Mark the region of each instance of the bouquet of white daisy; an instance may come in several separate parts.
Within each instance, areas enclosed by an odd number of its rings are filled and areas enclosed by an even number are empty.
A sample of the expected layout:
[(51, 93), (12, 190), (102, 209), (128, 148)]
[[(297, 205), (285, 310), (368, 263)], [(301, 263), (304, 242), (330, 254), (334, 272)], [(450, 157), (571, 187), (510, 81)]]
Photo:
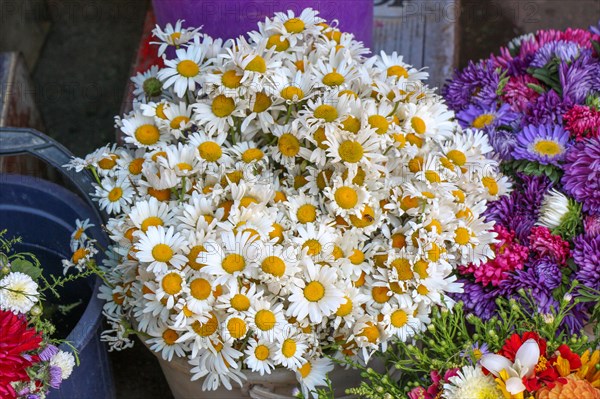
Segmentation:
[(182, 25), (155, 30), (165, 65), (134, 77), (136, 96), (131, 113), (115, 119), (124, 136), (126, 147), (106, 146), (82, 159), (74, 159), (67, 167), (91, 170), (97, 178), (95, 198), (110, 217), (106, 227), (113, 241), (106, 266), (108, 283), (102, 290), (106, 314), (113, 327), (104, 337), (117, 349), (129, 346), (130, 322), (147, 337), (146, 343), (165, 359), (187, 358), (193, 379), (204, 378), (203, 390), (243, 382), (245, 368), (264, 375), (279, 367), (294, 371), (306, 395), (325, 382), (332, 358), (348, 356), (363, 363), (392, 338), (406, 340), (426, 327), (433, 305), (452, 304), (446, 293), (461, 290), (450, 275), (456, 265), (486, 261), (495, 235), (481, 217), (486, 202), (507, 192), (507, 180), (498, 173), (498, 163), (485, 157), (491, 149), (482, 133), (460, 129), (440, 97), (422, 83), (428, 74), (409, 65), (397, 54), (370, 57), (363, 45), (308, 8), (299, 15), (278, 13), (245, 37), (223, 43)]

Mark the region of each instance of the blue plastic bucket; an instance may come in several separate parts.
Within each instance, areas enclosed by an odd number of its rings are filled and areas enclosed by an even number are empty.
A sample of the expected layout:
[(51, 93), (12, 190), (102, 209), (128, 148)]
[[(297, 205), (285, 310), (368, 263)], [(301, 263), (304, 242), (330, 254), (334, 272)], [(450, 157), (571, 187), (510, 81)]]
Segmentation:
[[(71, 253), (69, 246), (70, 237), (75, 228), (75, 219), (89, 219), (95, 226), (89, 234), (105, 248), (109, 239), (101, 229), (102, 217), (92, 205), (86, 193), (90, 188), (89, 176), (65, 174), (74, 191), (49, 181), (30, 176), (0, 173), (0, 229), (8, 228), (9, 236), (22, 236), (23, 242), (17, 249), (36, 254), (47, 274), (62, 274), (61, 259), (70, 257)], [(48, 399), (75, 399), (79, 398), (102, 399), (111, 399), (115, 397), (114, 381), (105, 345), (99, 340), (102, 329), (102, 301), (97, 298), (100, 281), (94, 277), (69, 283), (60, 292), (60, 304), (82, 303), (65, 316), (54, 320), (58, 335), (68, 341), (78, 350), (80, 363), (74, 370), (70, 378), (63, 382), (60, 390), (51, 390)], [(62, 146), (38, 132), (24, 129), (0, 129), (0, 155), (28, 154), (42, 159), (52, 166), (59, 167), (70, 158), (69, 152)], [(63, 346), (63, 350), (69, 350), (69, 346)], [(48, 299), (53, 299), (49, 292)]]

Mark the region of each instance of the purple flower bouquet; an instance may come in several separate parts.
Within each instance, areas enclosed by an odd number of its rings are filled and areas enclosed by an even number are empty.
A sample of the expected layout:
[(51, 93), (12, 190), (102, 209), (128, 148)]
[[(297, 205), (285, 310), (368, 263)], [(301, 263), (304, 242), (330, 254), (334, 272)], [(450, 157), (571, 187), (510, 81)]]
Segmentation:
[(564, 31), (547, 30), (519, 37), (500, 50), (499, 54), (469, 65), (456, 73), (443, 90), (443, 94), (463, 128), (478, 128), (487, 133), (491, 145), (502, 162), (503, 171), (514, 179), (513, 193), (491, 204), (486, 211), (487, 220), (496, 222), (497, 243), (492, 245), (496, 258), (482, 265), (467, 265), (459, 269), (460, 279), (464, 284), (464, 292), (456, 296), (465, 303), (465, 309), (486, 320), (497, 314), (496, 297), (513, 298), (543, 314), (549, 314), (562, 301), (577, 297), (563, 326), (571, 331), (578, 331), (589, 322), (591, 305), (585, 301), (585, 292), (600, 291), (600, 28), (594, 27), (589, 30), (571, 29)]

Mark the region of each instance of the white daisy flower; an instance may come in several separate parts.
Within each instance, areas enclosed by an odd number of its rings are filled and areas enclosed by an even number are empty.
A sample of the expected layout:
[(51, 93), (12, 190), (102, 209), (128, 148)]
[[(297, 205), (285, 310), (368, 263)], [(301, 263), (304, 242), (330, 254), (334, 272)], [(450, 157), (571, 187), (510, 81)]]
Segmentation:
[(164, 324), (158, 331), (150, 332), (150, 335), (154, 337), (145, 341), (153, 352), (158, 352), (164, 360), (171, 361), (174, 355), (178, 357), (185, 357), (185, 353), (186, 346), (182, 343), (177, 341), (179, 338), (179, 332), (169, 328)]
[(303, 361), (302, 357), (305, 353), (308, 347), (303, 336), (295, 327), (288, 325), (283, 330), (281, 335), (277, 337), (277, 341), (275, 345), (275, 351), (273, 355), (273, 360), (276, 365), (281, 365), (289, 369), (295, 369), (301, 366)]
[(95, 226), (94, 224), (90, 223), (89, 219), (82, 220), (76, 219), (76, 228), (71, 235), (71, 241), (70, 245), (72, 251), (75, 251), (87, 241), (88, 237), (86, 233), (85, 234), (86, 230), (91, 228)]
[(155, 97), (161, 95), (162, 84), (157, 77), (159, 69), (158, 65), (154, 65), (144, 72), (140, 72), (135, 76), (130, 79), (134, 85), (133, 95), (137, 98), (143, 101), (149, 98)]
[(134, 195), (134, 191), (130, 183), (127, 179), (114, 180), (109, 178), (106, 178), (101, 181), (101, 185), (95, 185), (96, 190), (94, 197), (98, 202), (101, 210), (106, 210), (107, 213), (112, 214), (118, 214), (123, 210), (128, 209)]
[(134, 112), (133, 115), (122, 120), (123, 125), (121, 129), (125, 136), (124, 141), (127, 143), (131, 143), (138, 147), (150, 148), (152, 149), (157, 148), (170, 141), (170, 135), (157, 127), (154, 118), (145, 116), (138, 112)]
[(165, 59), (165, 67), (159, 71), (157, 76), (163, 83), (165, 89), (172, 87), (179, 98), (183, 98), (187, 91), (193, 95), (195, 94), (196, 86), (201, 84), (202, 75), (200, 74), (201, 69), (207, 67), (210, 61), (206, 62), (203, 48), (195, 45), (191, 45), (186, 48), (181, 48), (176, 50), (176, 59)]
[(205, 244), (206, 252), (202, 252), (199, 256), (199, 261), (206, 265), (202, 271), (206, 273), (216, 276), (215, 284), (227, 283), (230, 279), (236, 279), (238, 276), (249, 277), (253, 276), (256, 265), (258, 247), (252, 244), (251, 233), (247, 232), (240, 232), (236, 234), (232, 232), (225, 232), (221, 234), (220, 241), (209, 240)]
[(159, 57), (163, 55), (168, 47), (171, 46), (178, 48), (183, 44), (187, 43), (199, 35), (200, 28), (182, 28), (182, 24), (186, 20), (177, 20), (175, 26), (169, 23), (168, 23), (163, 31), (158, 25), (152, 30), (153, 35), (158, 38), (161, 42), (149, 42), (152, 44), (159, 44), (158, 55)]
[(258, 372), (261, 376), (265, 374), (270, 374), (274, 368), (274, 364), (272, 358), (275, 351), (275, 346), (272, 342), (265, 340), (250, 339), (245, 351), (246, 357), (244, 362), (248, 368), (254, 372)]
[(333, 268), (325, 266), (317, 267), (310, 261), (305, 261), (304, 266), (304, 279), (298, 281), (298, 285), (292, 288), (292, 293), (289, 298), (290, 304), (287, 311), (287, 315), (295, 317), (299, 320), (303, 320), (308, 316), (312, 323), (320, 323), (324, 317), (327, 317), (334, 313), (345, 301), (343, 292), (336, 287), (335, 284), (338, 278), (336, 272)]
[(29, 275), (19, 272), (11, 272), (0, 280), (0, 309), (19, 313), (28, 313), (34, 305), (39, 301), (38, 285)]
[(324, 358), (313, 358), (307, 359), (305, 363), (296, 370), (296, 376), (301, 386), (304, 397), (309, 398), (314, 395), (315, 390), (317, 386), (327, 386), (327, 374), (333, 370), (334, 366), (330, 359)]
[(166, 229), (162, 226), (150, 226), (146, 232), (136, 232), (140, 240), (134, 245), (137, 251), (137, 258), (142, 262), (148, 263), (147, 269), (155, 273), (164, 273), (170, 268), (181, 269), (187, 261), (187, 257), (181, 253), (183, 248), (186, 244), (185, 238), (180, 233), (176, 233), (173, 226)]

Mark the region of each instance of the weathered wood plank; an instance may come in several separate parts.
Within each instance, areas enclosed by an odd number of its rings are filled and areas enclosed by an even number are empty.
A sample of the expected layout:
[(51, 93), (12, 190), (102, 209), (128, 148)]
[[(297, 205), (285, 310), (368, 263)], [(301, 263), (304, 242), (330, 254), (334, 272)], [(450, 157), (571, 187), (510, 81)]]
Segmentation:
[(383, 50), (389, 53), (395, 51), (404, 56), (404, 61), (419, 68), (427, 66), (430, 75), (429, 85), (433, 87), (441, 87), (446, 79), (450, 77), (457, 64), (459, 51), (458, 44), (458, 19), (460, 11), (460, 0), (375, 0), (373, 44), (373, 52), (378, 53)]

